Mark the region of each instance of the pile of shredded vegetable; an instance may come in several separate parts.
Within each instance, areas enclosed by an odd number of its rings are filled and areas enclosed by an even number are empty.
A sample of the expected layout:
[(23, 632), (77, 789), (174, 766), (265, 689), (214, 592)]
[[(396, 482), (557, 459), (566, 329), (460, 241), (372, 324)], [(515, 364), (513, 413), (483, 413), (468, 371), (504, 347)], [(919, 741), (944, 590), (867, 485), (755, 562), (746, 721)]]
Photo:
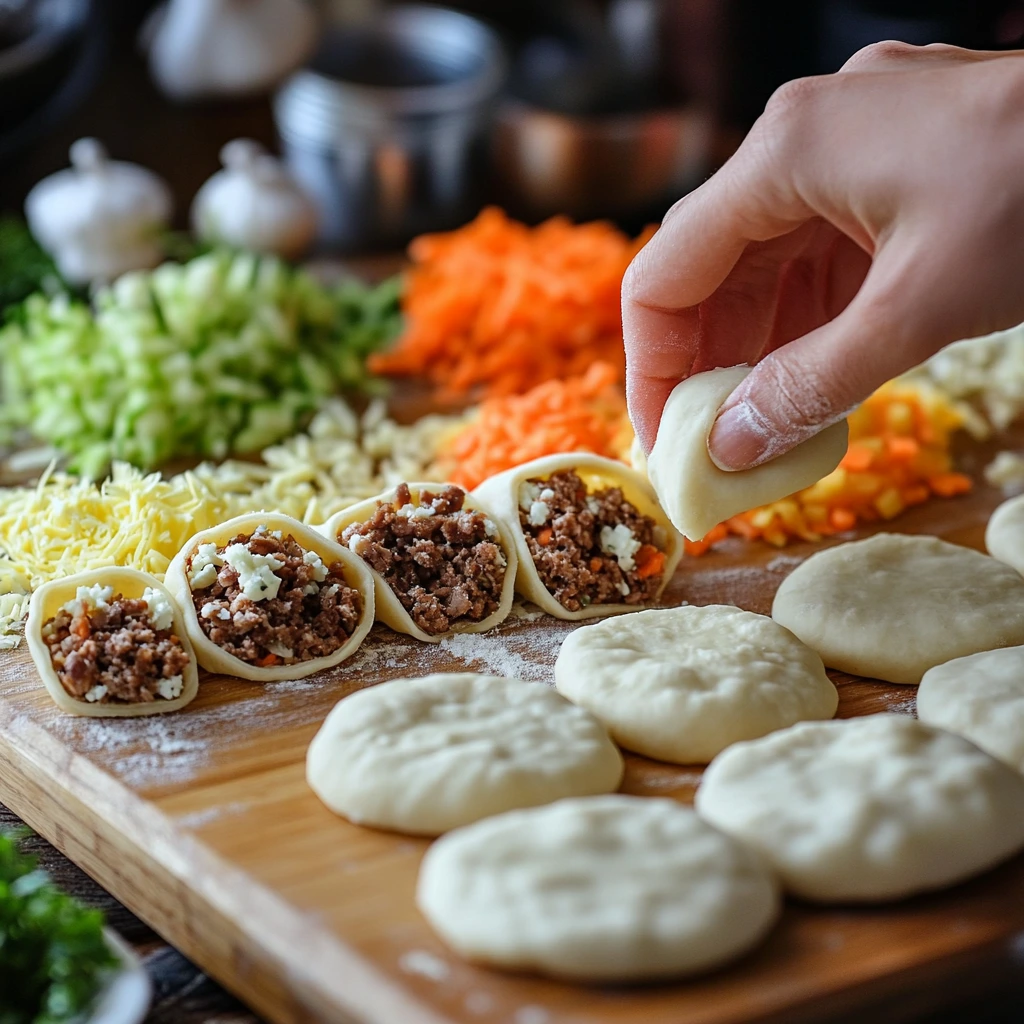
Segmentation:
[(445, 399), (520, 394), (547, 380), (581, 375), (596, 359), (610, 362), (621, 376), (624, 363), (620, 308), (620, 286), (625, 269), (649, 235), (633, 241), (605, 221), (576, 225), (559, 216), (533, 228), (508, 218), (500, 209), (488, 208), (467, 226), (449, 233), (422, 236), (414, 241), (409, 250), (414, 266), (406, 275), (403, 297), (404, 330), (393, 349), (370, 359), (373, 371), (392, 375), (416, 375), (428, 378)]
[(574, 451), (587, 451), (613, 458), (623, 458), (633, 438), (617, 367), (605, 362), (596, 362), (583, 376), (544, 382), (522, 395), (496, 397), (485, 400), (461, 430), (451, 436), (438, 453), (437, 470), (443, 477), (471, 489), (496, 473), (545, 455)]
[(686, 551), (697, 556), (730, 534), (782, 546), (795, 537), (810, 541), (852, 529), (860, 521), (890, 520), (909, 507), (923, 503), (933, 495), (951, 497), (972, 490), (971, 478), (954, 470), (950, 447), (953, 434), (967, 423), (967, 410), (938, 390), (925, 384), (896, 380), (883, 386), (849, 417), (850, 441), (848, 451), (837, 469), (817, 483), (785, 499), (736, 516), (717, 526), (701, 542), (686, 542)]

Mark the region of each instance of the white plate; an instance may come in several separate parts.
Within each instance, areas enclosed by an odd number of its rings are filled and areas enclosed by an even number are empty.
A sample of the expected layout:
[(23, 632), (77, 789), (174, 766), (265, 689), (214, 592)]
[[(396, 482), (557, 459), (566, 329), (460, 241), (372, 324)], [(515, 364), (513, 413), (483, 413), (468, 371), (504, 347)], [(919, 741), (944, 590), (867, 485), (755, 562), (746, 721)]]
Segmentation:
[(149, 1009), (151, 998), (151, 986), (149, 978), (142, 963), (132, 949), (113, 931), (106, 929), (104, 933), (109, 946), (122, 963), (111, 977), (101, 994), (93, 1013), (85, 1024), (142, 1024)]

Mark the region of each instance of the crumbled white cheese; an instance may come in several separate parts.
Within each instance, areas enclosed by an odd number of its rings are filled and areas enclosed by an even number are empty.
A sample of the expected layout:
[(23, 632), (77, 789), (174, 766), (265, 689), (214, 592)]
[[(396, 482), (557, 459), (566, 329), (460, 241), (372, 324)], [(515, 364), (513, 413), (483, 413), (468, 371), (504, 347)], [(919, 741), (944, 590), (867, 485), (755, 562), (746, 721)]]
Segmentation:
[(318, 582), (325, 580), (329, 571), (316, 551), (309, 550), (304, 553), (303, 559), (304, 563), (311, 566), (313, 571), (313, 578)]
[(356, 533), (349, 538), (348, 545), (349, 549), (361, 557), (370, 545), (369, 539), (360, 534)]
[(174, 619), (174, 608), (166, 593), (147, 586), (142, 596), (148, 607), (151, 621), (155, 630), (168, 630), (172, 628)]
[(549, 505), (540, 500), (530, 503), (528, 520), (531, 525), (540, 526), (547, 522), (551, 512)]
[(430, 517), (434, 515), (434, 510), (431, 506), (415, 505), (408, 503), (401, 507), (396, 511), (396, 515), (406, 518), (413, 519), (420, 519)]
[(316, 583), (310, 583), (302, 588), (301, 593), (307, 596), (311, 596), (319, 593), (319, 585)]
[(103, 697), (107, 695), (108, 691), (107, 687), (104, 685), (95, 685), (85, 693), (85, 700), (89, 702), (96, 702), (102, 700)]
[(484, 524), (485, 532), (488, 537), (495, 538), (499, 537), (499, 531), (497, 525), (489, 518), (484, 518)]
[(550, 502), (556, 497), (555, 492), (550, 488), (544, 488), (539, 495), (539, 499), (544, 502)]
[(520, 486), (519, 493), (519, 507), (525, 511), (528, 511), (533, 503), (539, 499), (541, 489), (539, 486), (528, 481), (524, 481)]
[(183, 688), (183, 678), (181, 674), (159, 680), (156, 692), (161, 697), (170, 700), (175, 699), (181, 695)]
[(587, 496), (585, 503), (587, 508), (593, 515), (597, 515), (600, 511), (600, 504), (597, 499), (591, 496)]
[(621, 570), (625, 572), (632, 571), (635, 567), (635, 561), (633, 557), (642, 545), (635, 537), (628, 527), (620, 523), (613, 528), (606, 526), (602, 527), (599, 539), (602, 551), (615, 557)]
[(281, 658), (286, 659), (294, 657), (294, 650), (282, 644), (267, 644), (267, 650), (271, 653), (276, 655)]
[(76, 597), (63, 605), (63, 609), (73, 616), (82, 614), (89, 609), (106, 609), (114, 594), (113, 587), (96, 584), (91, 586), (79, 586), (76, 591)]
[(253, 601), (277, 598), (281, 583), (281, 578), (275, 575), (274, 570), (282, 568), (285, 563), (271, 554), (254, 554), (245, 543), (236, 543), (228, 546), (223, 553), (223, 560), (234, 569), (238, 575), (238, 584), (243, 596)]
[(224, 619), (230, 617), (230, 613), (216, 602), (211, 602), (204, 603), (200, 610), (200, 617), (210, 619), (217, 617)]
[(334, 596), (341, 589), (339, 584), (333, 584), (326, 589), (325, 595), (329, 598)]
[(192, 560), (189, 579), (192, 589), (202, 589), (211, 585), (216, 581), (219, 569), (224, 563), (224, 559), (217, 553), (217, 545), (213, 543), (200, 544)]
[(281, 530), (274, 530), (269, 533), (269, 536), (279, 540), (283, 538), (283, 534)]
[(618, 583), (617, 588), (619, 592), (622, 596), (628, 596), (630, 593), (630, 588), (628, 584), (623, 580)]

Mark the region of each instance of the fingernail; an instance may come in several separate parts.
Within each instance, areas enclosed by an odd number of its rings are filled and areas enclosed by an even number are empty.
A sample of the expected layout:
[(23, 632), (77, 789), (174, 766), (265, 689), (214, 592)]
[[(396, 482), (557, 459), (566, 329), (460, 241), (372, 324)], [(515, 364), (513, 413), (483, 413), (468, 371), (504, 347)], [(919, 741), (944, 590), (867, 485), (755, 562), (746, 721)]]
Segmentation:
[(708, 440), (709, 453), (714, 463), (722, 470), (737, 471), (751, 468), (765, 460), (768, 448), (759, 421), (747, 403), (741, 402), (720, 414), (713, 427)]

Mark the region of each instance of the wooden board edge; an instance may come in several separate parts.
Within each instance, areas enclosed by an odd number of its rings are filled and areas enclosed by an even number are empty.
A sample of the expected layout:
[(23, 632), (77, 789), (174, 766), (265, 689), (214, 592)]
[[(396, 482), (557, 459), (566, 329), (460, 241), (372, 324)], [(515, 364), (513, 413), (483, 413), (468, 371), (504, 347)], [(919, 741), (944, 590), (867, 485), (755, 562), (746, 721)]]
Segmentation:
[[(409, 995), (369, 961), (342, 944), (310, 915), (302, 914), (212, 852), (190, 834), (175, 827), (174, 821), (83, 757), (66, 751), (47, 731), (19, 714), (6, 719), (0, 732), (0, 797), (15, 813), (217, 981), (276, 1024), (393, 1024), (450, 1024)], [(248, 910), (263, 926), (258, 936), (238, 925)], [(294, 968), (296, 947), (304, 950), (300, 972)], [(76, 828), (67, 827), (68, 817), (75, 819)]]

